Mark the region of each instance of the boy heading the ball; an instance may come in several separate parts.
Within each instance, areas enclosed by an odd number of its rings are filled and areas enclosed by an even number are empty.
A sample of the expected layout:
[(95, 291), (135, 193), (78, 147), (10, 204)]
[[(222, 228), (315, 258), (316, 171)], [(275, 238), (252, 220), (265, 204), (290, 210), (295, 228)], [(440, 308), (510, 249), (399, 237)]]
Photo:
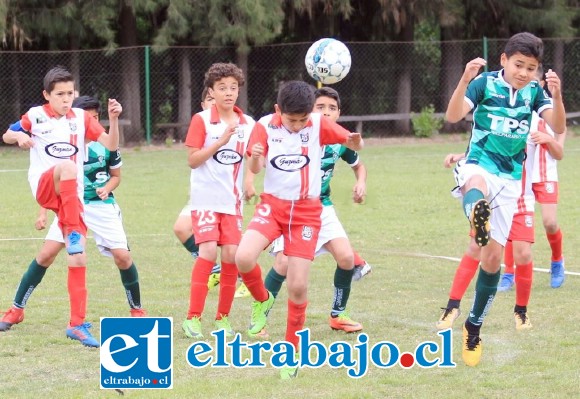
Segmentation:
[(563, 133), (565, 129), (565, 113), (559, 79), (556, 73), (551, 70), (546, 73), (548, 86), (553, 95), (553, 102), (535, 80), (535, 73), (542, 60), (543, 46), (542, 40), (529, 33), (518, 33), (510, 38), (501, 56), (502, 70), (476, 75), (486, 61), (479, 57), (467, 63), (465, 70), (450, 100), (445, 118), (450, 122), (458, 122), (474, 108), (472, 133), (464, 165), (458, 178), (459, 189), (463, 199), (464, 212), (475, 232), (476, 243), (481, 247), (481, 267), (477, 279), (474, 302), (463, 330), (463, 360), (467, 365), (474, 366), (481, 360), (482, 347), (480, 337), (480, 328), (495, 296), (500, 275), (500, 260), (509, 234), (517, 198), (520, 194), (523, 163), (525, 156), (525, 148), (533, 111), (538, 112), (556, 133)]
[[(288, 290), (288, 314), (285, 340), (297, 347), (299, 338), (294, 334), (304, 327), (307, 302), (307, 285), (310, 266), (313, 259), (321, 223), (322, 205), (320, 199), (322, 146), (328, 144), (343, 144), (354, 150), (362, 149), (363, 143), (360, 133), (351, 133), (331, 120), (319, 114), (311, 114), (314, 103), (314, 89), (307, 83), (300, 81), (290, 81), (280, 87), (275, 108), (275, 113), (264, 117), (254, 126), (248, 147), (248, 167), (255, 174), (265, 168), (264, 189), (254, 214), (243, 236), (236, 254), (236, 262), (243, 280), (254, 299), (249, 335), (258, 337), (266, 325), (267, 317), (275, 299), (265, 288), (257, 260), (261, 252), (276, 238), (283, 234), (285, 251), (288, 256), (287, 286)], [(294, 369), (281, 369), (282, 378), (294, 377), (298, 371)]]

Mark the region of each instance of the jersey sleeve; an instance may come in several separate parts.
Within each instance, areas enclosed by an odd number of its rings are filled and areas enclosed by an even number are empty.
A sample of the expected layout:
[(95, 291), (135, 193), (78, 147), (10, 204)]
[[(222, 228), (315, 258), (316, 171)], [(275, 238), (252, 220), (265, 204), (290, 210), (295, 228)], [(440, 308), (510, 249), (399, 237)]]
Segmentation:
[(31, 124), (28, 114), (29, 113), (25, 113), (21, 118), (20, 122), (19, 122), (22, 129), (23, 129), (26, 131), (30, 131), (31, 129)]
[(545, 90), (539, 86), (538, 86), (537, 90), (537, 94), (533, 106), (535, 111), (540, 115), (544, 110), (553, 108), (553, 102)]
[(122, 163), (121, 154), (119, 149), (110, 152), (109, 157), (109, 168), (112, 169), (117, 169), (121, 167)]
[(333, 144), (344, 144), (348, 139), (350, 132), (330, 119), (322, 115), (320, 122), (320, 145)]
[(357, 152), (353, 150), (346, 147), (342, 146), (343, 152), (342, 150), (341, 159), (344, 161), (350, 166), (352, 167), (356, 166), (359, 162), (359, 156)]
[(471, 109), (472, 109), (483, 100), (486, 85), (486, 81), (485, 74), (483, 73), (479, 75), (473, 80), (469, 84), (465, 96), (465, 101), (469, 104)]
[(204, 145), (206, 138), (206, 130), (205, 123), (203, 119), (199, 114), (195, 114), (192, 118), (188, 130), (185, 143), (187, 147), (197, 148), (201, 149)]
[(106, 130), (96, 119), (91, 116), (88, 112), (84, 111), (85, 135), (86, 138), (91, 141), (98, 141), (101, 134), (106, 132)]
[(251, 132), (248, 144), (247, 146), (246, 155), (251, 156), (252, 154), (252, 148), (255, 144), (260, 143), (264, 148), (264, 152), (263, 156), (266, 157), (268, 152), (268, 145), (267, 141), (268, 137), (266, 129), (263, 124), (258, 122), (254, 126)]

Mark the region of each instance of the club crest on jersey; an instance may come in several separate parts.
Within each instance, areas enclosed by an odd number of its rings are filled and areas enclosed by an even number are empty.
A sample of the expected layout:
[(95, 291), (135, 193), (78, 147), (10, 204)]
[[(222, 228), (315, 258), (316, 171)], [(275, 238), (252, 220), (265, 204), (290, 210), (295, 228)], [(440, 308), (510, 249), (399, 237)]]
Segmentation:
[(233, 165), (238, 163), (242, 161), (242, 156), (234, 150), (226, 149), (225, 150), (221, 150), (213, 155), (214, 160), (221, 164), (226, 165)]
[(239, 139), (243, 139), (244, 137), (244, 129), (241, 127), (237, 127), (236, 130), (237, 136)]
[(64, 142), (57, 142), (49, 145), (45, 147), (45, 152), (50, 156), (61, 159), (65, 159), (69, 158), (73, 156), (78, 152), (78, 148), (70, 143)]
[(308, 226), (303, 226), (302, 235), (302, 239), (306, 241), (310, 241), (312, 239), (313, 235), (313, 231), (312, 227)]
[(280, 155), (275, 157), (270, 160), (271, 165), (275, 168), (282, 171), (289, 172), (294, 172), (299, 170), (303, 168), (309, 164), (310, 159), (307, 155), (297, 154), (290, 154), (288, 155)]
[(38, 124), (47, 122), (47, 119), (43, 116), (41, 115), (36, 118), (36, 123)]
[(77, 130), (77, 123), (73, 121), (70, 121), (69, 124), (70, 130), (74, 132), (75, 131)]
[(302, 144), (305, 144), (309, 142), (309, 132), (301, 132), (300, 135)]

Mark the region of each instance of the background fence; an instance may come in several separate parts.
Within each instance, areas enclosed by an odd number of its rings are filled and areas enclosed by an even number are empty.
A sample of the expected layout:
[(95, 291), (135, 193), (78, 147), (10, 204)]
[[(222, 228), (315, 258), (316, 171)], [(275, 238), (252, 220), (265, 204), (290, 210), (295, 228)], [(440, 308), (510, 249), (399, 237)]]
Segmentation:
[[(235, 62), (245, 70), (247, 83), (239, 101), (247, 113), (257, 118), (272, 111), (279, 82), (294, 79), (301, 79), (315, 83), (307, 74), (304, 65), (304, 56), (311, 43), (296, 43), (254, 47), (246, 58), (238, 56), (234, 48), (184, 47), (153, 48), (149, 47), (122, 48), (109, 53), (102, 50), (43, 52), (0, 52), (0, 131), (4, 129), (32, 106), (43, 103), (42, 90), (42, 79), (47, 70), (58, 64), (66, 66), (76, 75), (80, 94), (96, 96), (104, 102), (108, 97), (116, 98), (125, 106), (122, 118), (126, 121), (123, 130), (125, 143), (164, 141), (168, 137), (183, 141), (191, 115), (200, 110), (199, 105), (205, 71), (214, 62)], [(400, 43), (394, 42), (347, 43), (352, 55), (353, 65), (349, 74), (343, 81), (333, 85), (341, 94), (343, 115), (402, 114), (421, 111), (423, 107), (433, 104), (436, 112), (443, 112), (467, 61), (479, 56), (487, 57), (489, 70), (500, 69), (499, 60), (506, 40), (484, 40), (474, 41)], [(544, 39), (545, 47), (544, 65), (557, 71), (563, 82), (565, 104), (568, 111), (580, 111), (580, 38), (570, 39)], [(380, 136), (413, 134), (407, 118), (401, 120), (365, 122), (363, 134)], [(355, 122), (348, 122), (346, 127), (355, 128)], [(107, 118), (105, 108), (102, 113), (102, 120)]]

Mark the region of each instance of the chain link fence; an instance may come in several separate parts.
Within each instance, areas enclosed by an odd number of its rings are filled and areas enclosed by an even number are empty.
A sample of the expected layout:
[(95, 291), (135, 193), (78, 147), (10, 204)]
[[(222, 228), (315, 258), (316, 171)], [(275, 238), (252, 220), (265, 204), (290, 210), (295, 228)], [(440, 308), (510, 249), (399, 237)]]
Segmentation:
[[(184, 140), (191, 115), (200, 110), (200, 99), (205, 71), (213, 62), (235, 62), (245, 70), (247, 82), (238, 102), (256, 119), (272, 111), (279, 83), (298, 78), (316, 84), (307, 74), (304, 65), (304, 57), (311, 42), (253, 47), (247, 57), (239, 57), (233, 47), (170, 47), (166, 48), (140, 47), (118, 49), (110, 53), (99, 50), (45, 52), (0, 52), (0, 90), (4, 94), (0, 99), (0, 127), (2, 131), (31, 107), (43, 103), (42, 80), (47, 70), (56, 65), (63, 65), (69, 68), (77, 78), (77, 86), (81, 95), (97, 96), (103, 104), (101, 119), (106, 120), (106, 98), (117, 98), (124, 106), (122, 130), (125, 144)], [(347, 43), (354, 61), (349, 75), (342, 81), (334, 85), (341, 95), (343, 116), (398, 114), (398, 120), (369, 121), (364, 124), (364, 136), (412, 135), (408, 114), (420, 112), (423, 107), (433, 105), (436, 112), (444, 112), (448, 101), (468, 61), (478, 56), (487, 57), (489, 71), (501, 68), (499, 59), (507, 40), (483, 40), (474, 41), (426, 42), (401, 43), (393, 42)], [(545, 39), (544, 67), (556, 70), (562, 79), (565, 103), (568, 112), (580, 111), (580, 38), (570, 39)], [(356, 128), (355, 122), (344, 122), (348, 128)]]

